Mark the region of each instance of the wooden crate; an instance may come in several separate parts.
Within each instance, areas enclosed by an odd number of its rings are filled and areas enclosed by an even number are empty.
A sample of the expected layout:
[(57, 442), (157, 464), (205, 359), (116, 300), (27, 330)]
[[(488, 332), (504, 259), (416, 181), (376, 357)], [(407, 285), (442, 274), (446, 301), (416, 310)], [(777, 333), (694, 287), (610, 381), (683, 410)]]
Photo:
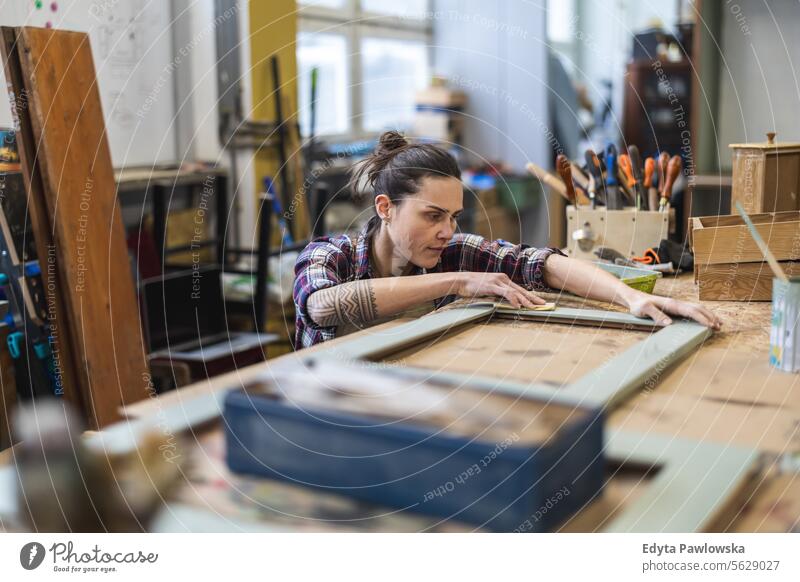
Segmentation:
[[(772, 285), (774, 276), (767, 262), (754, 262), (752, 263), (729, 263), (695, 266), (695, 279), (699, 286), (699, 296), (700, 300), (717, 301), (772, 301)], [(788, 276), (800, 276), (800, 261), (781, 261), (781, 266)]]
[[(695, 258), (695, 263), (700, 265), (729, 263), (758, 262), (763, 261), (763, 256), (740, 216), (736, 215), (723, 216), (693, 217), (691, 240)], [(751, 219), (759, 233), (771, 249), (777, 260), (800, 260), (800, 212), (767, 213), (751, 215)]]
[[(567, 236), (568, 256), (593, 261), (598, 259), (593, 253), (601, 246), (612, 248), (627, 256), (640, 256), (649, 248), (658, 246), (661, 240), (668, 237), (669, 212), (639, 211), (633, 208), (628, 208), (621, 210), (608, 210), (604, 208), (591, 209), (589, 206), (567, 206)], [(588, 250), (582, 250), (573, 236), (575, 232), (587, 226), (595, 236), (593, 246)]]
[[(691, 221), (691, 239), (695, 262), (694, 276), (699, 288), (699, 299), (704, 300), (739, 301), (771, 301), (773, 275), (740, 215), (693, 217)], [(754, 214), (751, 218), (756, 228), (789, 275), (800, 275), (800, 211)]]
[(733, 168), (732, 209), (738, 201), (748, 213), (780, 212), (800, 209), (800, 143), (779, 143), (774, 141), (775, 134), (769, 133), (767, 142), (738, 144), (731, 144)]

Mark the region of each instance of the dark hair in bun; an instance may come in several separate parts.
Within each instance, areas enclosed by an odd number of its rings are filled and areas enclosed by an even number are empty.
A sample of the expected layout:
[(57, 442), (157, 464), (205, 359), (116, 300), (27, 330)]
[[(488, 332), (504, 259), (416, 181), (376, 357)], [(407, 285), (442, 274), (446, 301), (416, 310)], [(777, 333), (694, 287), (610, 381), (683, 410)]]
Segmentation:
[[(349, 185), (351, 192), (356, 193), (365, 184), (373, 190), (373, 195), (386, 194), (395, 204), (406, 197), (417, 193), (423, 178), (427, 177), (442, 178), (451, 177), (460, 178), (461, 173), (455, 158), (442, 148), (432, 144), (411, 143), (402, 135), (395, 131), (387, 131), (380, 136), (378, 144), (373, 154), (353, 166)], [(368, 231), (372, 232), (379, 225), (380, 221), (376, 214), (370, 219)]]

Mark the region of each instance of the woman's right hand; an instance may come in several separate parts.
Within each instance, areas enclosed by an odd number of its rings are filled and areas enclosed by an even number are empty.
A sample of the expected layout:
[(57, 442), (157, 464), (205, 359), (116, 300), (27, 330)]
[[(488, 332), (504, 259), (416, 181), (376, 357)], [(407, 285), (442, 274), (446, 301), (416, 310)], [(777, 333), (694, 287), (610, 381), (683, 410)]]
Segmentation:
[(534, 293), (515, 283), (504, 273), (466, 272), (459, 272), (457, 276), (457, 292), (459, 296), (464, 297), (495, 296), (503, 299), (516, 308), (523, 307), (532, 307), (547, 303), (544, 299)]

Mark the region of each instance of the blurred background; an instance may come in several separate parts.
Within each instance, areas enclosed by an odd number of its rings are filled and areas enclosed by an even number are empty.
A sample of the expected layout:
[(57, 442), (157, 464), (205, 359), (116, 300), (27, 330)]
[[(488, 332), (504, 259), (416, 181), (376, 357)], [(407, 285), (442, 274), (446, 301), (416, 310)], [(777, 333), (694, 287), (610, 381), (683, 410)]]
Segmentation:
[[(459, 228), (491, 238), (536, 245), (568, 246), (576, 229), (568, 224), (564, 188), (554, 170), (559, 153), (572, 161), (576, 185), (582, 198), (590, 175), (586, 150), (596, 151), (604, 168), (607, 149), (637, 146), (643, 160), (663, 153), (680, 157), (682, 169), (674, 183), (669, 214), (669, 238), (680, 244), (688, 237), (689, 217), (731, 213), (731, 143), (764, 142), (766, 132), (776, 132), (780, 143), (800, 139), (800, 117), (796, 115), (800, 85), (793, 64), (800, 56), (800, 41), (794, 31), (800, 18), (794, 1), (583, 0), (482, 2), (475, 0), (269, 0), (172, 0), (168, 2), (77, 0), (50, 3), (15, 0), (4, 3), (2, 23), (81, 30), (89, 33), (135, 280), (142, 296), (145, 281), (184, 269), (219, 268), (228, 325), (269, 330), (280, 338), (270, 346), (276, 355), (289, 350), (294, 330), (291, 290), (296, 253), (315, 235), (357, 231), (372, 213), (370, 195), (346, 189), (348, 168), (373, 149), (380, 132), (396, 128), (412, 139), (442, 144), (458, 158), (464, 174), (466, 212)], [(13, 128), (12, 104), (26, 96), (13, 96), (8, 106), (0, 104), (0, 127)], [(5, 181), (8, 191), (21, 185), (20, 175)]]

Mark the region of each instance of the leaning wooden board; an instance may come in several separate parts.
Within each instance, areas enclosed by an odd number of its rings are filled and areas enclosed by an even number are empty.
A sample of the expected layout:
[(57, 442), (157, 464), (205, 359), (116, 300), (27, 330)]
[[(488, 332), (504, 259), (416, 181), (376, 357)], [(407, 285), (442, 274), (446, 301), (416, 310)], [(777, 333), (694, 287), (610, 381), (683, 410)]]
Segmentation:
[(28, 210), (34, 235), (37, 256), (43, 259), (44, 265), (41, 269), (41, 275), (47, 298), (47, 323), (49, 327), (50, 347), (53, 358), (56, 381), (55, 389), (75, 407), (83, 410), (84, 394), (77, 377), (78, 364), (74, 347), (68, 337), (69, 316), (63, 295), (57, 291), (65, 286), (61, 275), (56, 268), (55, 254), (56, 248), (53, 240), (52, 229), (47, 220), (47, 213), (43, 196), (44, 187), (40, 168), (36, 161), (37, 153), (28, 104), (28, 92), (19, 54), (20, 46), (17, 41), (17, 28), (2, 27), (2, 40), (0, 44), (14, 120), (18, 133), (18, 145), (23, 178), (25, 183)]
[(55, 292), (62, 296), (67, 312), (69, 339), (76, 354), (77, 379), (86, 404), (85, 411), (89, 425), (102, 426), (118, 419), (117, 407), (147, 397), (149, 379), (133, 282), (130, 270), (121, 216), (117, 203), (113, 170), (88, 34), (29, 27), (15, 29), (18, 58), (24, 86), (14, 87), (15, 94), (25, 96), (29, 113), (22, 121), (29, 123), (36, 150), (35, 168), (26, 167), (25, 172), (38, 171), (41, 177), (43, 208), (56, 253), (56, 267), (61, 285)]

